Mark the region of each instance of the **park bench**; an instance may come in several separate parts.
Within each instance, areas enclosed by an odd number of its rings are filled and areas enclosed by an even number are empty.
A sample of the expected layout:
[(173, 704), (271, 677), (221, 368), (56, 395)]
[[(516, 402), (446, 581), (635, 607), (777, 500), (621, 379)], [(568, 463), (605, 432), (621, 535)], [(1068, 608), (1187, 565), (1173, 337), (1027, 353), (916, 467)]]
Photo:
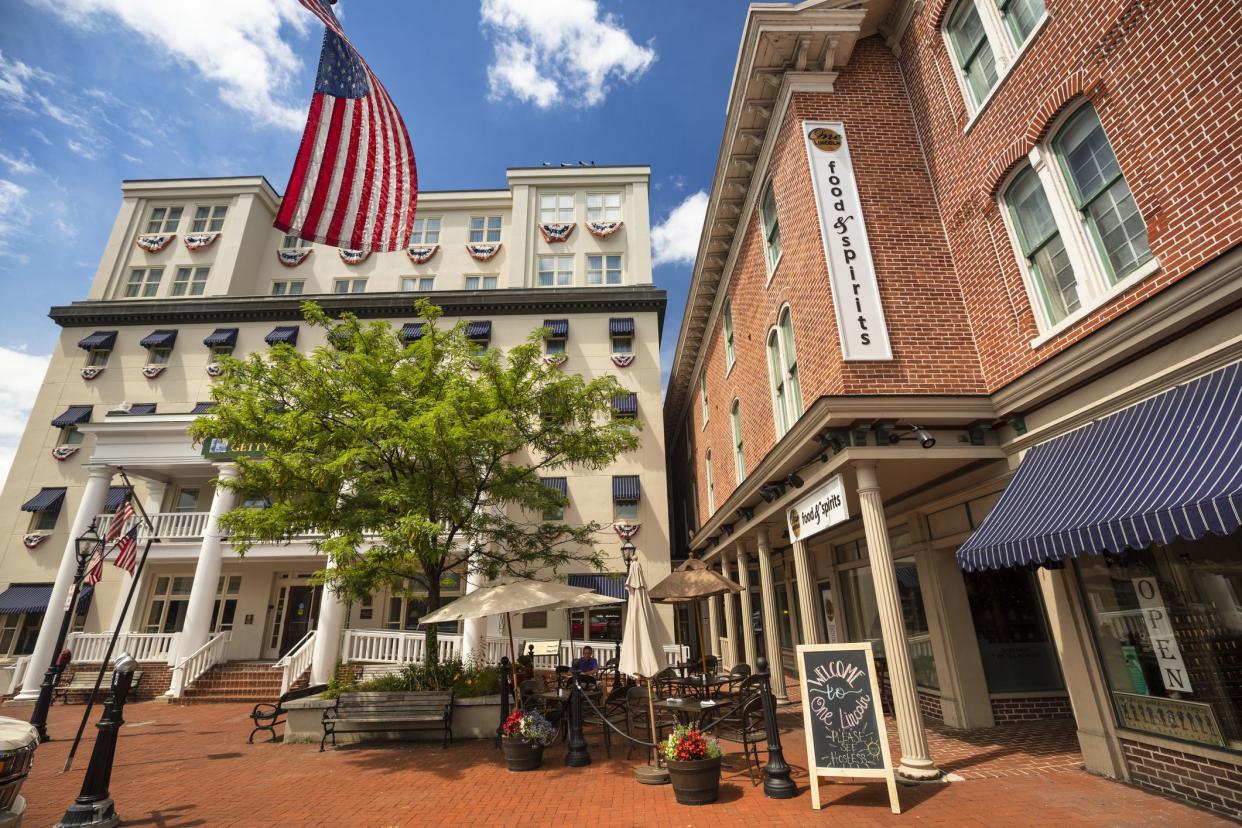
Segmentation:
[(288, 691), (280, 696), (275, 704), (269, 703), (259, 703), (255, 705), (250, 716), (255, 725), (248, 738), (248, 743), (253, 744), (253, 736), (261, 730), (269, 731), (273, 742), (276, 738), (275, 726), (286, 721), (278, 717), (287, 714), (285, 706), (287, 702), (320, 694), (327, 690), (327, 685), (320, 684)]
[(443, 747), (447, 748), (452, 738), (451, 726), (452, 722), (453, 692), (448, 691), (358, 692), (341, 694), (333, 706), (324, 710), (323, 717), (324, 732), (320, 747), (321, 752), (330, 735), (336, 748), (337, 725), (346, 723), (353, 725), (348, 732), (403, 732), (443, 728)]
[[(96, 669), (79, 669), (68, 683), (61, 683), (53, 690), (53, 703), (58, 695), (64, 705), (70, 702), (70, 694), (76, 695), (81, 694), (85, 702), (94, 688), (98, 673)], [(111, 686), (114, 672), (110, 670), (105, 672), (99, 688), (101, 694), (106, 694)], [(143, 671), (133, 671), (132, 688), (136, 688), (140, 682)]]

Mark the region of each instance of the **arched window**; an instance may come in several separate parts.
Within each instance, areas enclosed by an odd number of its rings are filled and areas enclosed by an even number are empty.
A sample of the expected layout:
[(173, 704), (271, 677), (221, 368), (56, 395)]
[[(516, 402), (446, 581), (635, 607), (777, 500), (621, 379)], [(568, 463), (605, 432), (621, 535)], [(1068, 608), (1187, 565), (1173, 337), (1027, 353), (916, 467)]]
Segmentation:
[(946, 15), (942, 32), (970, 113), (975, 114), (1012, 67), (1021, 51), (1047, 17), (1044, 0), (959, 0)]
[(782, 255), (779, 222), (773, 184), (769, 181), (764, 191), (761, 203), (761, 216), (765, 247), (766, 261), (769, 274), (774, 271)]
[(777, 326), (770, 331), (767, 340), (767, 347), (777, 440), (781, 438), (802, 414), (803, 410), (791, 313), (787, 305), (780, 313)]
[(736, 479), (738, 485), (745, 479), (744, 447), (740, 409), (740, 400), (735, 398), (731, 407), (731, 419)]
[(733, 324), (731, 309), (731, 303), (727, 300), (723, 308), (722, 319), (722, 327), (725, 341), (726, 353), (726, 375), (728, 374), (736, 360), (736, 355)]

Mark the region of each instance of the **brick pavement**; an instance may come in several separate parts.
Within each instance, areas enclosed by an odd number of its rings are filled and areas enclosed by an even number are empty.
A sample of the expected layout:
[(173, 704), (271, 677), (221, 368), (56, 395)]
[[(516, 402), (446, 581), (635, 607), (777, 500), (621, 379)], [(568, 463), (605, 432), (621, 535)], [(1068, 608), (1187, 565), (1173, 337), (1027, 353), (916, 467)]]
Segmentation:
[[(832, 821), (853, 826), (906, 824), (967, 826), (1051, 824), (1113, 826), (1223, 826), (1231, 823), (1168, 799), (1081, 772), (1070, 729), (1050, 722), (962, 734), (936, 729), (929, 733), (933, 752), (944, 767), (965, 779), (961, 782), (900, 788), (904, 815), (890, 815), (882, 785), (838, 783), (824, 789), (825, 812), (814, 814), (806, 788), (805, 756), (800, 729), (785, 736), (786, 752), (800, 787), (797, 799), (770, 801), (748, 782), (744, 770), (726, 772), (721, 803), (701, 808), (677, 807), (669, 787), (641, 787), (630, 773), (638, 760), (605, 759), (596, 734), (589, 732), (595, 764), (579, 770), (563, 767), (563, 744), (550, 747), (540, 772), (510, 775), (489, 742), (461, 742), (445, 751), (431, 744), (377, 743), (318, 754), (317, 745), (246, 744), (248, 705), (226, 704), (177, 707), (143, 702), (127, 709), (112, 786), (125, 825), (179, 828), (198, 826), (524, 826), (578, 824), (596, 826), (709, 826), (804, 825)], [(77, 793), (92, 745), (84, 743), (74, 772), (60, 773), (69, 742), (56, 740), (41, 747), (24, 791), (30, 803), (26, 825), (36, 828), (52, 824)], [(71, 734), (82, 707), (54, 707), (50, 724), (53, 735)], [(782, 723), (796, 722), (793, 712), (785, 712)]]

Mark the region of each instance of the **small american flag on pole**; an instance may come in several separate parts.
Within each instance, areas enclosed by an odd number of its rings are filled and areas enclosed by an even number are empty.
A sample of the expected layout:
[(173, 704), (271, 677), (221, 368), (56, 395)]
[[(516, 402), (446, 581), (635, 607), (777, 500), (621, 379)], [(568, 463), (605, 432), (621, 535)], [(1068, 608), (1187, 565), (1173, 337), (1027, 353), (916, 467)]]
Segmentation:
[(88, 571), (86, 577), (86, 583), (93, 586), (99, 582), (103, 576), (103, 566), (106, 555), (106, 545), (102, 542), (97, 545), (91, 558), (88, 563)]
[(132, 504), (131, 497), (126, 497), (116, 510), (108, 527), (105, 539), (107, 544), (112, 544), (120, 538), (125, 530), (125, 525), (136, 516)]
[(415, 211), (417, 184), (415, 161), (403, 120), (387, 92), (346, 37), (327, 0), (300, 0), (301, 4), (322, 20), (326, 27), (314, 93), (299, 151), (274, 226), (299, 238), (341, 248), (365, 251), (392, 251), (406, 248)]
[(113, 565), (125, 570), (132, 576), (137, 562), (137, 542), (138, 526), (134, 525), (117, 543), (117, 552)]

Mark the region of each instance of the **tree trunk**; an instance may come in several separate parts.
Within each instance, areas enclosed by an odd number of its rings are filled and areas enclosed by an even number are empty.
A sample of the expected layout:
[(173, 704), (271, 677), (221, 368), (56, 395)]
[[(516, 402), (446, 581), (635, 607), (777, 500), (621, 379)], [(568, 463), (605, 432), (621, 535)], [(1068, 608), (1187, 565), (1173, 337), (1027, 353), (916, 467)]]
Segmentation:
[[(428, 573), (428, 587), (427, 612), (432, 613), (441, 607), (441, 591), (440, 580), (442, 573)], [(438, 662), (438, 634), (437, 625), (430, 625), (426, 630), (425, 664), (429, 667), (434, 667)]]

